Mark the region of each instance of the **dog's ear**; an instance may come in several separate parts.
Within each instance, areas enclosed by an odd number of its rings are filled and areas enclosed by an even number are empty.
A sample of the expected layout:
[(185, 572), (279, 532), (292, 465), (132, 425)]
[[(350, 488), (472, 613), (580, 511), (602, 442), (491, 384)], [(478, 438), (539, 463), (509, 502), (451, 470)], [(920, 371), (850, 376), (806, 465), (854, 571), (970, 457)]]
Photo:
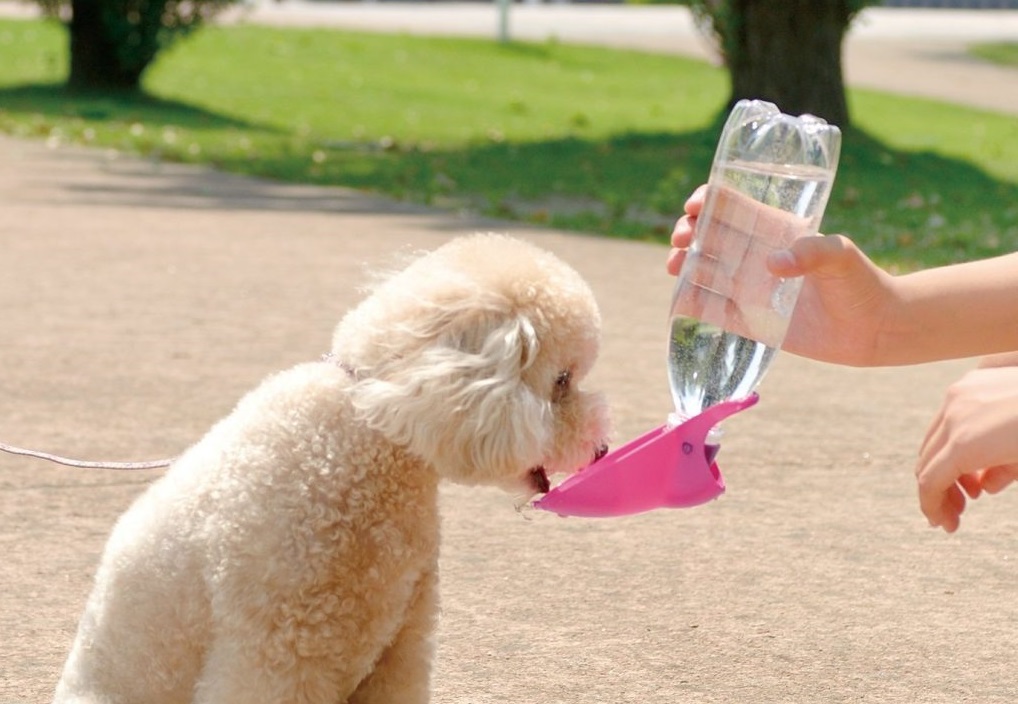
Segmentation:
[(433, 464), (442, 476), (465, 483), (484, 483), (511, 486), (530, 466), (538, 464), (551, 434), (551, 410), (549, 401), (535, 394), (522, 377), (538, 356), (539, 340), (534, 325), (526, 315), (474, 310), (455, 316), (419, 348), (391, 362), (382, 377), (359, 381), (354, 403), (369, 425)]

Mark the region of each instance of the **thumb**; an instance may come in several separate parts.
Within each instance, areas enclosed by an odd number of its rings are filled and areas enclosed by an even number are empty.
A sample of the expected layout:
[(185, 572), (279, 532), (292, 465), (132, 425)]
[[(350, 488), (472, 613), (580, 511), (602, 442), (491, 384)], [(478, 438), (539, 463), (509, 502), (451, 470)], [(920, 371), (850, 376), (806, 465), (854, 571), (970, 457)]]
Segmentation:
[(777, 276), (788, 278), (823, 271), (832, 272), (841, 271), (848, 267), (854, 259), (858, 258), (857, 248), (852, 241), (841, 235), (818, 235), (799, 238), (787, 249), (777, 250), (768, 256), (767, 264), (770, 271)]

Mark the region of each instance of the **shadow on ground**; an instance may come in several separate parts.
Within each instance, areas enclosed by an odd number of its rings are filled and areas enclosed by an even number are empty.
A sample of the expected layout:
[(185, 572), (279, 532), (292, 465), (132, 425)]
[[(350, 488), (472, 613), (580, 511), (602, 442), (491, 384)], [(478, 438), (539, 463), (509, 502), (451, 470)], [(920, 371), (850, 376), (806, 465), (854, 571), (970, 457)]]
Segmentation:
[[(89, 143), (150, 156), (172, 181), (156, 192), (127, 177), (115, 183), (123, 190), (99, 192), (78, 184), (83, 199), (127, 205), (158, 202), (167, 207), (334, 211), (372, 211), (394, 207), (345, 191), (299, 191), (281, 185), (291, 183), (343, 186), (396, 199), (408, 210), (426, 206), (578, 231), (665, 242), (688, 194), (708, 176), (722, 116), (699, 130), (673, 133), (623, 133), (600, 139), (585, 138), (579, 123), (573, 136), (528, 142), (506, 142), (497, 135), (449, 149), (414, 143), (331, 140), (254, 123), (185, 103), (144, 95), (70, 95), (58, 85), (40, 84), (0, 89), (0, 130), (15, 124), (25, 136)], [(840, 168), (823, 227), (825, 232), (846, 232), (875, 257), (913, 267), (995, 255), (1018, 248), (1018, 185), (993, 177), (970, 163), (933, 153), (897, 150), (858, 129), (845, 134)], [(234, 173), (266, 179), (258, 189), (238, 184), (234, 199), (225, 204), (223, 188), (213, 189), (193, 170), (174, 166), (174, 162), (196, 162)]]
[(273, 132), (273, 128), (217, 113), (203, 108), (178, 101), (164, 99), (141, 92), (109, 93), (77, 93), (68, 91), (63, 83), (35, 83), (0, 88), (0, 111), (53, 119), (78, 119), (91, 122), (121, 122), (173, 125), (185, 129), (203, 128), (255, 130)]

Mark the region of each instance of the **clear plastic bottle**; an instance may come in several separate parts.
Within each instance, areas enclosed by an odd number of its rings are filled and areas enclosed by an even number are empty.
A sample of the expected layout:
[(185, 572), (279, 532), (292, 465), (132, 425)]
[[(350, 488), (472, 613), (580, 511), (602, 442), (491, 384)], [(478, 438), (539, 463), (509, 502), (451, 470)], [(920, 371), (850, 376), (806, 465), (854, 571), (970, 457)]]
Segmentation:
[(670, 316), (668, 366), (675, 413), (672, 423), (682, 422), (723, 401), (746, 397), (756, 388), (783, 341), (802, 283), (801, 278), (783, 279), (769, 274), (765, 259), (774, 250), (785, 248), (797, 237), (817, 234), (837, 167), (841, 140), (838, 128), (810, 115), (795, 117), (783, 114), (769, 102), (742, 100), (733, 107), (722, 132), (712, 167), (706, 199), (675, 285)]

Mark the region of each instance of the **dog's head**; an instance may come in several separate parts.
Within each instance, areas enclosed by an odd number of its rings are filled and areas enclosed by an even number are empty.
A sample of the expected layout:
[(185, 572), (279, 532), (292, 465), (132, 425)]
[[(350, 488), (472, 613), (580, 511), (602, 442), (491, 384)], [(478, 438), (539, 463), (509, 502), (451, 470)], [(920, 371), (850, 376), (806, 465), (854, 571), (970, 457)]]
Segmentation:
[(600, 316), (591, 290), (576, 272), (553, 255), (523, 241), (496, 235), (478, 235), (451, 241), (386, 280), (342, 320), (336, 332), (332, 353), (356, 374), (354, 403), (365, 422), (432, 464), (441, 476), (461, 483), (497, 485), (514, 492), (548, 491), (547, 473), (572, 472), (605, 453), (608, 427), (606, 405), (601, 395), (580, 390), (579, 385), (595, 361), (600, 337)]

